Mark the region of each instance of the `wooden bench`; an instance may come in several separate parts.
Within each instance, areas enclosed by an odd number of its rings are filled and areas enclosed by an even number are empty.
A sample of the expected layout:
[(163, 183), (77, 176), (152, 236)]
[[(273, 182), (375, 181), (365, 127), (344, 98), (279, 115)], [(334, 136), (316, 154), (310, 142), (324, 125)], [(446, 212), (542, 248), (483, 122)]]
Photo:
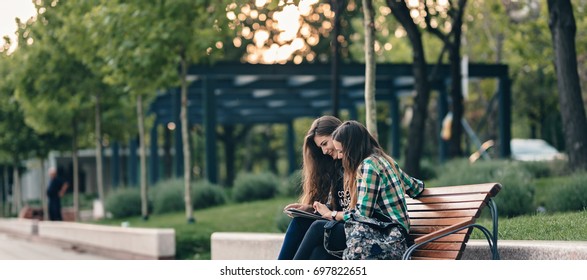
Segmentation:
[[(481, 230), (488, 242), (493, 259), (499, 259), (499, 254), (497, 249), (498, 229), (498, 218), (496, 204), (491, 200), (503, 187), (498, 183), (486, 183), (469, 185), (427, 188), (423, 192), (417, 199), (406, 198), (411, 225), (410, 233), (415, 243), (403, 254), (403, 259), (427, 259), (431, 260), (442, 259), (460, 259), (473, 228)], [(486, 205), (490, 208), (492, 219), (492, 231), (481, 225), (474, 223)]]

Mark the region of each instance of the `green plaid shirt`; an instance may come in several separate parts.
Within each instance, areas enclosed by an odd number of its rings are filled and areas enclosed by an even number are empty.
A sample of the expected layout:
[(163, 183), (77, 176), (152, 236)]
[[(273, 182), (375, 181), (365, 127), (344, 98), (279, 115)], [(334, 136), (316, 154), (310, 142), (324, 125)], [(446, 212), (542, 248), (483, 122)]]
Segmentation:
[[(375, 211), (379, 212), (388, 216), (394, 221), (400, 223), (405, 229), (409, 231), (410, 225), (404, 194), (414, 197), (418, 196), (424, 189), (424, 183), (417, 179), (411, 177), (401, 170), (395, 160), (393, 163), (400, 174), (396, 174), (390, 162), (381, 156), (373, 154), (362, 161), (357, 174), (357, 189), (358, 187), (356, 209), (344, 212), (344, 220), (347, 220), (350, 216), (351, 211), (357, 211), (363, 216), (372, 217)], [(403, 184), (398, 181), (401, 179)]]

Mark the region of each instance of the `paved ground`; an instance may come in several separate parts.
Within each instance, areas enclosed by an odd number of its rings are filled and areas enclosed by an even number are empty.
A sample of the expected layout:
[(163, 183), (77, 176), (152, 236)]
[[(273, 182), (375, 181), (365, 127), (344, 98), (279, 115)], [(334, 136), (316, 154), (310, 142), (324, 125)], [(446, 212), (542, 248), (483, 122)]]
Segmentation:
[(0, 260), (104, 260), (109, 259), (104, 257), (60, 248), (55, 245), (48, 244), (37, 241), (32, 241), (8, 235), (4, 233), (0, 232)]

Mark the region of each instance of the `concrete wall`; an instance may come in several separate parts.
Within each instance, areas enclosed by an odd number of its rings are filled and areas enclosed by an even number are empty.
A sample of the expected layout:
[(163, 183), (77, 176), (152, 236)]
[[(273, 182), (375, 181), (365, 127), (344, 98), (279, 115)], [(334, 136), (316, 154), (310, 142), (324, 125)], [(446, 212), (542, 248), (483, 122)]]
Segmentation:
[(38, 220), (13, 218), (11, 219), (0, 219), (0, 231), (21, 235), (28, 236), (36, 235), (38, 231), (38, 226), (37, 228)]
[(127, 255), (122, 258), (141, 259), (175, 259), (175, 229), (167, 229), (133, 228), (114, 226), (97, 225), (68, 222), (60, 222), (40, 221), (38, 224), (38, 234), (40, 238), (68, 243), (78, 247), (83, 247), (87, 249), (98, 249), (109, 252), (112, 252), (122, 256)]
[(0, 219), (0, 231), (42, 242), (53, 243), (63, 248), (86, 251), (116, 259), (175, 259), (175, 229), (168, 229), (137, 228), (114, 226), (87, 224), (71, 222), (40, 221), (32, 219)]

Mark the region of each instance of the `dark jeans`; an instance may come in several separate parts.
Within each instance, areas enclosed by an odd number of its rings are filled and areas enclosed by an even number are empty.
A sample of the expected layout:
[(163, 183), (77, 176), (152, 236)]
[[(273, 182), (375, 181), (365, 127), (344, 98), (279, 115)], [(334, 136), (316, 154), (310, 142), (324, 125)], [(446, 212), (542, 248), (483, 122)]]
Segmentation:
[(63, 220), (61, 212), (61, 209), (60, 198), (49, 197), (48, 202), (48, 212), (49, 220), (52, 221), (61, 221)]
[[(329, 221), (323, 220), (315, 220), (306, 232), (294, 258), (294, 260), (334, 260), (338, 258), (329, 254), (324, 247), (324, 225)], [(336, 250), (343, 250), (346, 246), (346, 238), (344, 230), (344, 223), (337, 223), (332, 230), (329, 249)]]
[(315, 220), (297, 217), (296, 217), (291, 220), (287, 230), (285, 234), (284, 241), (281, 248), (278, 258), (278, 260), (292, 260), (298, 249), (304, 237), (310, 226)]

